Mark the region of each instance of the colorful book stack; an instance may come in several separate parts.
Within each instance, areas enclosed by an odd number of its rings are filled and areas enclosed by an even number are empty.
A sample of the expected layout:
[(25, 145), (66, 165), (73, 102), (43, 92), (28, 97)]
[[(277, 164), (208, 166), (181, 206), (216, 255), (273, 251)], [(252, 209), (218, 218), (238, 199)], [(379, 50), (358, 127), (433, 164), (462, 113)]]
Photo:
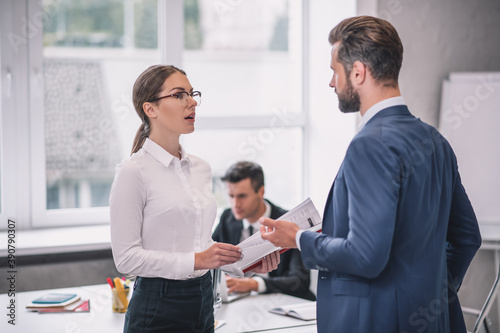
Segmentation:
[(40, 313), (49, 313), (72, 312), (90, 312), (90, 304), (88, 299), (82, 299), (79, 295), (75, 294), (55, 293), (50, 293), (42, 296), (34, 300), (28, 305), (26, 307), (28, 310)]

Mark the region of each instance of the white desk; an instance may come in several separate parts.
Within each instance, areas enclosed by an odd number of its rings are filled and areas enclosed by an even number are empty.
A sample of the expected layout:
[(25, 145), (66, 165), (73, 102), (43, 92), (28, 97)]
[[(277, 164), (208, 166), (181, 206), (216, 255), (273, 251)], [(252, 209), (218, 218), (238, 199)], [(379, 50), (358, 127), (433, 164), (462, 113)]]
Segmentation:
[[(298, 319), (270, 313), (268, 309), (288, 304), (293, 304), (305, 302), (310, 302), (310, 301), (282, 294), (265, 294), (263, 295), (251, 295), (228, 304), (223, 304), (221, 308), (216, 314), (216, 320), (225, 320), (226, 324), (216, 331), (216, 333), (255, 332), (262, 332), (260, 331), (272, 332), (279, 329), (279, 332), (310, 332), (305, 329), (311, 329), (311, 332), (316, 332), (316, 321), (303, 321)], [(299, 328), (299, 331), (291, 330), (293, 328)]]
[[(15, 326), (8, 324), (8, 308), (11, 298), (6, 294), (0, 294), (0, 308), (2, 308), (0, 319), (0, 333), (29, 333), (33, 332), (42, 333), (122, 333), (125, 314), (113, 313), (111, 309), (111, 291), (108, 284), (100, 285), (16, 293), (16, 301)], [(216, 320), (223, 320), (227, 323), (215, 332), (218, 333), (255, 332), (263, 331), (270, 332), (277, 330), (281, 332), (316, 332), (316, 321), (303, 321), (293, 318), (273, 314), (268, 312), (269, 308), (287, 304), (300, 303), (309, 301), (278, 293), (268, 295), (252, 295), (228, 304), (223, 304), (221, 308), (216, 315)], [(89, 298), (91, 310), (89, 313), (56, 313), (40, 314), (26, 310), (25, 308), (32, 300), (48, 292), (77, 293), (83, 298)]]

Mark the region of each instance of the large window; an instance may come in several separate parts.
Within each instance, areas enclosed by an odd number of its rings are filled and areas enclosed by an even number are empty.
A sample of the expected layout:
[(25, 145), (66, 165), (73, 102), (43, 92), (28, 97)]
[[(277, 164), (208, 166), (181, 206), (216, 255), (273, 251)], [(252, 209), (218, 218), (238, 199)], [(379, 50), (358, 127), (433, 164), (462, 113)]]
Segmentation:
[(36, 105), (43, 105), (43, 128), (39, 133), (39, 139), (34, 142), (44, 154), (33, 152), (36, 161), (44, 161), (45, 169), (36, 169), (37, 177), (33, 180), (34, 192), (39, 200), (33, 199), (34, 220), (33, 225), (48, 225), (97, 223), (106, 222), (109, 214), (107, 209), (110, 189), (117, 164), (130, 153), (131, 141), (139, 122), (132, 105), (131, 90), (136, 77), (147, 67), (160, 61), (157, 43), (157, 0), (133, 1), (129, 0), (71, 1), (43, 0), (41, 9), (43, 13), (43, 38), (40, 49), (34, 48), (34, 57), (42, 57), (44, 95)]
[(135, 120), (133, 112), (122, 113), (130, 109), (131, 89), (135, 78), (146, 66), (158, 62), (157, 37), (148, 33), (157, 30), (156, 1), (67, 1), (59, 3), (52, 0), (43, 0), (42, 5), (45, 13), (43, 25), (43, 53), (45, 130), (46, 200), (46, 209), (101, 207), (108, 205), (109, 192), (116, 166), (127, 152), (124, 141), (120, 139), (119, 131)]
[[(2, 135), (0, 139), (0, 184), (2, 189), (19, 190), (19, 194), (11, 196), (0, 193), (0, 208), (2, 212), (10, 206), (24, 213), (23, 228), (106, 223), (109, 219), (108, 198), (116, 164), (129, 155), (135, 133), (140, 123), (131, 102), (132, 86), (138, 75), (150, 65), (163, 62), (184, 68), (193, 86), (203, 92), (203, 104), (199, 107), (195, 133), (182, 137), (182, 144), (188, 151), (208, 161), (213, 169), (216, 194), (220, 208), (227, 206), (225, 190), (219, 179), (230, 164), (240, 160), (251, 160), (262, 164), (266, 177), (266, 196), (288, 209), (303, 199), (304, 143), (306, 139), (303, 79), (303, 1), (287, 0), (218, 1), (186, 0), (93, 0), (87, 1), (35, 0), (0, 2), (1, 27), (11, 35), (2, 33), (1, 55), (2, 67)], [(5, 147), (5, 138), (13, 133), (19, 140), (17, 147)], [(15, 171), (21, 182), (16, 185), (5, 176)], [(6, 98), (5, 84), (13, 84), (9, 91), (15, 98)], [(9, 80), (8, 67), (14, 71), (14, 80)], [(279, 169), (277, 165), (288, 165), (286, 170)], [(6, 156), (17, 156), (14, 162)], [(13, 105), (14, 111), (6, 112)]]
[[(182, 138), (186, 147), (209, 161), (213, 170), (220, 205), (227, 205), (225, 189), (218, 181), (230, 164), (240, 160), (254, 160), (263, 166), (266, 180), (266, 196), (280, 205), (290, 208), (302, 199), (304, 109), (302, 87), (302, 37), (302, 1), (280, 0), (254, 0), (250, 1), (185, 1), (185, 12), (191, 14), (184, 22), (185, 39), (183, 55), (183, 65), (191, 81), (203, 94), (203, 103), (198, 112), (201, 120), (194, 134)], [(277, 166), (291, 166), (283, 170)]]
[(186, 5), (190, 3), (198, 4), (196, 9), (187, 6), (186, 11), (196, 13), (197, 21), (196, 25), (190, 20), (185, 21), (186, 38), (183, 56), (183, 65), (191, 79), (203, 90), (206, 96), (207, 107), (202, 110), (203, 114), (214, 116), (242, 116), (271, 115), (276, 108), (286, 108), (288, 112), (302, 112), (302, 50), (301, 17), (302, 9), (299, 1), (281, 0), (234, 1), (235, 5), (223, 9), (208, 1), (185, 1)]

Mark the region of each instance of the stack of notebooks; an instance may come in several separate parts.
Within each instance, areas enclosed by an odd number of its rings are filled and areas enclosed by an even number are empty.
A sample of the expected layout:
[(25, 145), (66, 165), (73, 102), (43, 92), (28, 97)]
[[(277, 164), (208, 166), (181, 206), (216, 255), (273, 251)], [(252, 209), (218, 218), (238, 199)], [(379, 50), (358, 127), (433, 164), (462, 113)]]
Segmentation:
[(38, 298), (34, 300), (28, 305), (26, 307), (28, 310), (40, 313), (49, 313), (72, 312), (89, 312), (90, 308), (89, 299), (82, 299), (79, 295), (75, 294), (53, 293), (49, 293)]

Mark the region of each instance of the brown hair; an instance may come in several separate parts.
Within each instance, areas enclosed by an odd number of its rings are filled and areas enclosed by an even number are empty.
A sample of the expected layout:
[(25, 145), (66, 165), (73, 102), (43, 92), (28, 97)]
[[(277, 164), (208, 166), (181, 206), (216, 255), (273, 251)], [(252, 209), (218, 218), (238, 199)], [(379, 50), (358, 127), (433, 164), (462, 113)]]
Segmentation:
[(264, 185), (264, 175), (262, 167), (256, 163), (247, 161), (240, 161), (230, 166), (223, 177), (221, 179), (222, 181), (232, 183), (237, 183), (245, 179), (250, 178), (253, 189), (257, 193), (260, 188)]
[(133, 101), (134, 107), (138, 115), (141, 119), (142, 123), (137, 131), (133, 144), (131, 153), (134, 153), (141, 149), (146, 139), (149, 135), (151, 131), (149, 117), (144, 113), (143, 104), (156, 98), (161, 91), (165, 80), (171, 75), (177, 72), (187, 75), (184, 71), (172, 65), (154, 65), (146, 69), (136, 80), (133, 87)]
[(366, 65), (375, 80), (389, 86), (397, 87), (399, 72), (402, 64), (403, 54), (403, 46), (396, 30), (392, 24), (385, 20), (379, 18), (368, 16), (359, 16), (345, 19), (332, 29), (329, 35), (329, 41), (332, 45), (337, 42), (340, 42), (337, 54), (337, 61), (343, 65), (347, 75), (349, 74), (355, 61), (359, 61)]

